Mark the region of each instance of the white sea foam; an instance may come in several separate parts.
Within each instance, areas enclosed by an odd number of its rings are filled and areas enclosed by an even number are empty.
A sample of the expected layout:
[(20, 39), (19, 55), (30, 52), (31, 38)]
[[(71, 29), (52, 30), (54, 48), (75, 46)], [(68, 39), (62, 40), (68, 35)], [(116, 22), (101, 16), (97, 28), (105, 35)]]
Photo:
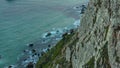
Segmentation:
[(44, 50), (43, 48), (43, 52), (47, 52), (48, 49), (46, 47)]
[(54, 37), (55, 35), (59, 35), (63, 33), (65, 29), (66, 30), (67, 30), (67, 27), (64, 28), (64, 29), (56, 28), (58, 29), (53, 28), (52, 31), (47, 32), (42, 35), (42, 38), (48, 38), (45, 36), (47, 36), (49, 32), (51, 35), (47, 37)]
[(73, 24), (75, 27), (76, 29), (79, 25), (80, 27), (80, 20), (76, 20)]

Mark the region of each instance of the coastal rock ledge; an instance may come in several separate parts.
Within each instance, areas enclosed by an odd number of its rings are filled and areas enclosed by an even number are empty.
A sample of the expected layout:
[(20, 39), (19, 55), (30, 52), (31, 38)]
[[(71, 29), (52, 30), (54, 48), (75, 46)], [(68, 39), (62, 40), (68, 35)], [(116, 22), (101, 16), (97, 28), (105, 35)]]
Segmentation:
[(70, 34), (64, 36), (62, 40), (54, 47), (42, 57), (39, 60), (36, 65), (36, 68), (120, 68), (120, 0), (90, 0), (90, 3), (89, 1), (87, 9), (85, 12), (82, 17), (80, 27), (74, 32)]

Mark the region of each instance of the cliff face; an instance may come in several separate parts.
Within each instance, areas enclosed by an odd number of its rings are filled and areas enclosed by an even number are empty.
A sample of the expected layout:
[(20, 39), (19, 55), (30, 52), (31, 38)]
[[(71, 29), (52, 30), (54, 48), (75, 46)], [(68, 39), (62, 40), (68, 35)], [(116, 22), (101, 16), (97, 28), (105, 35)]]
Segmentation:
[[(38, 62), (37, 67), (40, 68), (46, 68), (44, 67), (51, 68), (120, 68), (120, 0), (91, 0), (89, 3), (86, 11), (82, 18), (81, 22), (81, 26), (79, 27), (77, 31), (76, 31), (71, 35), (71, 38), (68, 37), (70, 36), (65, 37), (64, 40), (63, 39), (61, 40), (64, 42), (63, 44), (59, 44), (63, 46), (59, 51), (56, 56), (52, 53), (51, 57), (52, 56), (54, 56), (54, 58), (52, 58), (51, 60), (50, 55), (46, 55), (44, 57), (46, 56), (49, 57), (50, 61), (49, 61), (46, 59), (43, 60), (43, 59)], [(66, 42), (63, 41), (65, 40), (69, 40)], [(43, 62), (43, 61), (47, 61), (48, 62)]]
[[(82, 22), (81, 20), (81, 25), (78, 31), (79, 33), (78, 37), (80, 38), (79, 41), (75, 47), (74, 54), (73, 52), (72, 58), (72, 62), (73, 68), (120, 68), (120, 0), (91, 0), (89, 3), (88, 8), (86, 12), (83, 17)], [(76, 60), (75, 58), (76, 56)]]

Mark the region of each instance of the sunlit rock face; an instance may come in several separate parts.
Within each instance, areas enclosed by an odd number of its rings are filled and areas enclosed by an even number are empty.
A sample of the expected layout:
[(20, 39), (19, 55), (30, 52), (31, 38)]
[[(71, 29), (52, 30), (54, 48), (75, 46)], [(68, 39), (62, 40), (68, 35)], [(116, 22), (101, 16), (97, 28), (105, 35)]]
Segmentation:
[[(55, 56), (57, 57), (51, 62), (53, 64), (48, 65), (48, 68), (120, 68), (120, 0), (91, 0), (88, 4), (87, 10), (85, 12), (82, 17), (80, 26), (76, 32), (75, 35), (71, 36), (72, 37), (70, 41), (68, 43), (67, 41), (64, 47), (63, 47), (59, 56)], [(64, 58), (60, 60), (62, 61), (58, 63), (58, 59), (60, 58)]]
[[(84, 15), (83, 16), (81, 23), (81, 27), (79, 27), (79, 37), (80, 37), (79, 41), (75, 47), (77, 47), (76, 48), (72, 56), (72, 64), (73, 68), (120, 68), (120, 0), (91, 0), (88, 5), (88, 7)], [(76, 55), (77, 59), (75, 59), (75, 57)]]

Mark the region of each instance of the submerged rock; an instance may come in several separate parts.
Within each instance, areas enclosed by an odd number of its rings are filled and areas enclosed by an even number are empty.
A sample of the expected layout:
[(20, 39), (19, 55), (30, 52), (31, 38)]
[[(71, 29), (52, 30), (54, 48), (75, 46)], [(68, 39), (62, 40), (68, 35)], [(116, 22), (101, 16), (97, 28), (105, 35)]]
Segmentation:
[(8, 68), (16, 68), (16, 66), (15, 65), (12, 65), (8, 66)]
[(8, 66), (8, 68), (12, 68), (12, 66)]
[(35, 45), (33, 44), (32, 43), (27, 46), (32, 47)]
[(12, 2), (16, 0), (14, 0), (5, 0), (8, 2)]
[(0, 55), (0, 60), (2, 57), (2, 55)]

